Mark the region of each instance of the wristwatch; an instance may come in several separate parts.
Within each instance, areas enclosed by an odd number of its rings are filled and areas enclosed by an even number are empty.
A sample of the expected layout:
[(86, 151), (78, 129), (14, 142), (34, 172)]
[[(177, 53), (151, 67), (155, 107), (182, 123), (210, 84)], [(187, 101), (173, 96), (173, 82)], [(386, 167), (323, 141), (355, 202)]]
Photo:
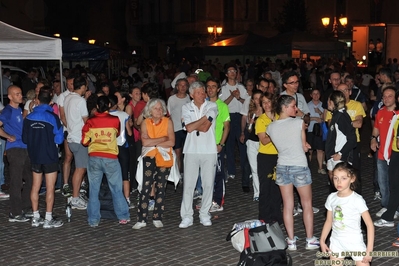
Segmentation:
[(377, 137), (379, 136), (372, 136), (371, 135), (370, 140), (375, 139), (379, 138)]

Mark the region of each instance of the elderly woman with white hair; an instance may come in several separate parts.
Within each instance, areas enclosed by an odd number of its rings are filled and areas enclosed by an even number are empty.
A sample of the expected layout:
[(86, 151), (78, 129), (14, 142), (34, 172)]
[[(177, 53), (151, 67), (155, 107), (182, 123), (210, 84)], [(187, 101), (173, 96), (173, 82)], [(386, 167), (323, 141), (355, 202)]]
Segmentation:
[(138, 174), (136, 178), (142, 175), (142, 180), (137, 181), (142, 184), (137, 213), (139, 219), (132, 229), (140, 229), (147, 225), (148, 208), (152, 184), (155, 183), (155, 205), (152, 217), (154, 226), (158, 228), (163, 227), (162, 221), (164, 209), (165, 191), (167, 180), (173, 164), (172, 148), (175, 143), (175, 139), (173, 123), (169, 118), (165, 117), (167, 111), (165, 103), (162, 99), (154, 98), (147, 102), (143, 114), (146, 119), (141, 124), (142, 156), (142, 172)]

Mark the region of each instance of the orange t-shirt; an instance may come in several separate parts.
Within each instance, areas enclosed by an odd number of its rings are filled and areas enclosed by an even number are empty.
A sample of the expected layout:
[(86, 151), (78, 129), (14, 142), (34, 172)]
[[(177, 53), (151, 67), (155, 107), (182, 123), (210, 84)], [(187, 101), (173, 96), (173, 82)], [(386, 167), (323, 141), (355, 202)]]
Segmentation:
[[(161, 119), (161, 121), (157, 124), (155, 124), (151, 118), (147, 118), (143, 121), (146, 123), (147, 132), (149, 137), (152, 138), (157, 138), (161, 137), (168, 136), (168, 118), (165, 117)], [(152, 150), (146, 154), (146, 156), (153, 157), (155, 156), (156, 150)]]

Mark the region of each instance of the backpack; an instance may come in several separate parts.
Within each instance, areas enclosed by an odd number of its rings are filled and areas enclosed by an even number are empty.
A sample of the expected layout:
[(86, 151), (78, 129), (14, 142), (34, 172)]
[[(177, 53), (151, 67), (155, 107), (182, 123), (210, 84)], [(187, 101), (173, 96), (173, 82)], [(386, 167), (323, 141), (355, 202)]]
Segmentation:
[(272, 224), (266, 224), (262, 221), (256, 220), (252, 220), (241, 223), (236, 223), (233, 228), (229, 233), (226, 238), (227, 241), (231, 241), (235, 249), (241, 252), (238, 266), (260, 266), (285, 265), (289, 266), (292, 265), (292, 260), (289, 254), (286, 252), (287, 244), (280, 226), (277, 222)]
[(267, 252), (260, 252), (252, 253), (248, 248), (242, 252), (240, 256), (240, 260), (237, 266), (293, 266), (291, 256), (284, 250), (274, 250)]

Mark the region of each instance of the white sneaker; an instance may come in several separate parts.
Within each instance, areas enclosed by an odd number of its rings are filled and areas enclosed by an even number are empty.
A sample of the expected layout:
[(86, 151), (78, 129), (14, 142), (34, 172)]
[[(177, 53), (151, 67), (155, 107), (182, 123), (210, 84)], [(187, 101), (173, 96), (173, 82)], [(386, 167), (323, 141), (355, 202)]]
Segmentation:
[(395, 219), (399, 218), (399, 213), (397, 210), (394, 215), (394, 219)]
[(138, 222), (131, 228), (137, 230), (138, 230), (144, 227), (146, 227), (147, 224), (144, 222)]
[(213, 202), (211, 207), (209, 211), (210, 213), (215, 212), (222, 211), (224, 210), (223, 206), (218, 206), (220, 205), (215, 202)]
[(294, 217), (298, 215), (299, 213), (296, 207), (295, 209), (294, 207), (293, 214)]
[(157, 228), (162, 228), (163, 226), (163, 225), (162, 221), (158, 220), (153, 220), (153, 225)]
[(180, 224), (179, 223), (179, 228), (188, 228), (188, 227), (193, 225), (193, 221), (192, 220), (188, 218), (184, 218)]
[(133, 203), (132, 204), (129, 198), (126, 198), (126, 199), (129, 209), (135, 208), (135, 207)]
[(87, 202), (85, 201), (80, 197), (77, 200), (73, 199), (71, 201), (71, 205), (72, 209), (85, 210), (87, 209)]
[(387, 208), (381, 208), (380, 211), (379, 210), (376, 214), (377, 217), (381, 217), (383, 213), (385, 213), (387, 210)]
[(374, 224), (375, 226), (380, 227), (394, 227), (394, 222), (392, 221), (387, 221), (383, 219), (380, 219), (374, 222)]
[(379, 192), (375, 192), (374, 195), (374, 200), (381, 200), (382, 198), (381, 197), (381, 193)]
[(204, 226), (211, 226), (212, 224), (211, 220), (208, 218), (203, 218), (205, 219), (200, 219), (200, 223)]
[[(303, 211), (300, 204), (299, 203), (297, 208), (298, 209), (296, 209), (298, 213), (302, 213)], [(312, 207), (314, 215), (315, 214), (319, 212), (319, 209), (315, 207)], [(295, 214), (294, 216), (296, 216)]]
[(9, 199), (10, 195), (0, 190), (0, 199)]
[(295, 235), (293, 240), (290, 240), (287, 236), (286, 241), (288, 246), (287, 249), (289, 250), (293, 250), (291, 251), (297, 250), (296, 241), (298, 239)]

